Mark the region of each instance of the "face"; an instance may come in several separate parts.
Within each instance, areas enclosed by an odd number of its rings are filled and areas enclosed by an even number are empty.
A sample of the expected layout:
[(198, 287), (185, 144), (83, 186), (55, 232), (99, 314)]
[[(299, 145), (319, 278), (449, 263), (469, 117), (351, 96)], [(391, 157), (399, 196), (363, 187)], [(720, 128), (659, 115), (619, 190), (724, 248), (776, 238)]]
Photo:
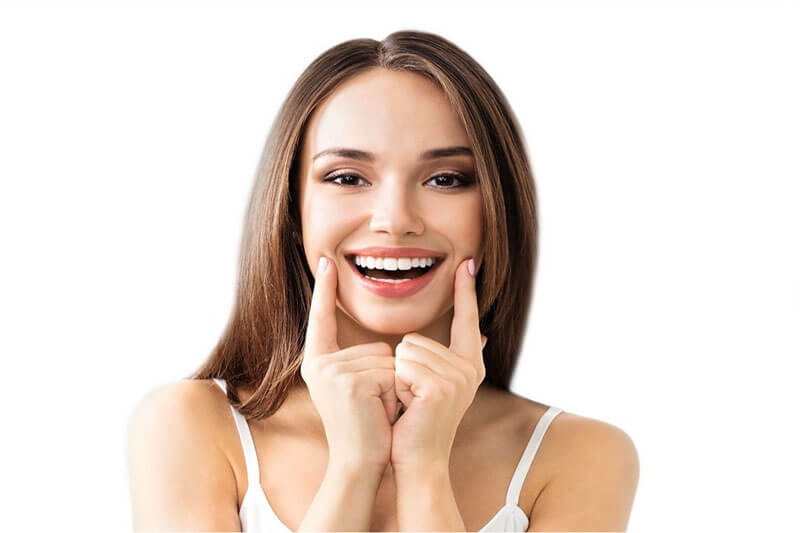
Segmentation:
[[(461, 262), (472, 256), (479, 269), (482, 257), (482, 218), (481, 195), (475, 176), (474, 158), (468, 153), (431, 158), (420, 157), (433, 149), (470, 146), (466, 133), (442, 91), (432, 82), (418, 74), (374, 69), (349, 79), (317, 107), (310, 118), (301, 147), (299, 170), (299, 201), (303, 242), (308, 263), (313, 273), (322, 254), (334, 261), (338, 272), (337, 309), (359, 327), (379, 334), (400, 335), (414, 331), (422, 332), (437, 321), (450, 327), (447, 316), (452, 316), (455, 270)], [(424, 287), (408, 296), (392, 297), (376, 293), (366, 288), (349, 262), (346, 252), (372, 246), (423, 248), (444, 256)], [(370, 159), (341, 155), (315, 155), (332, 148), (348, 148), (370, 153)]]

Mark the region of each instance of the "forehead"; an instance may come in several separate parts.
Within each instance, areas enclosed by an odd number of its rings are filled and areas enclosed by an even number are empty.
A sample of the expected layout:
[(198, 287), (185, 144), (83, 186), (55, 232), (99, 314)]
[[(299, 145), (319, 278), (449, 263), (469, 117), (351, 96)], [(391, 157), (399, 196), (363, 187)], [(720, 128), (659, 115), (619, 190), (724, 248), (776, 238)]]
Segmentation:
[(443, 91), (431, 81), (419, 74), (373, 69), (346, 80), (315, 109), (308, 123), (303, 141), (303, 159), (308, 162), (312, 156), (322, 150), (334, 147), (354, 148), (376, 153), (379, 160), (414, 157), (424, 150), (455, 145), (469, 146), (468, 137)]

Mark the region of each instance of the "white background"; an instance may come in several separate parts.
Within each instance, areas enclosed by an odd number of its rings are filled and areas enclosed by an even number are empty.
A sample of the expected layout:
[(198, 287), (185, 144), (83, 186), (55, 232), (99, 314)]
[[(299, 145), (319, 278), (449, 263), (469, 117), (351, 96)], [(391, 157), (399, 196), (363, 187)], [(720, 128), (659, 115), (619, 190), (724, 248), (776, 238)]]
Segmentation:
[(22, 10), (9, 3), (0, 12), (0, 244), (0, 348), (4, 370), (2, 451), (3, 529), (130, 531), (125, 427), (133, 407), (151, 388), (185, 377), (202, 363), (218, 338), (231, 310), (242, 219), (258, 158), (279, 104), (304, 68), (327, 48), (354, 37), (382, 38), (398, 29), (438, 32), (470, 53), (496, 79), (520, 121), (531, 155), (541, 207), (541, 253), (527, 338), (512, 388), (515, 393), (620, 427), (634, 439), (641, 462), (640, 482), (629, 525), (631, 531), (767, 529), (796, 524), (798, 461), (796, 370), (800, 308), (800, 196), (799, 15), (788, 3), (668, 4), (537, 4), (528, 10), (508, 4), (406, 2), (275, 9), (240, 3), (227, 11), (209, 3), (171, 4), (171, 8), (104, 9), (90, 3)]

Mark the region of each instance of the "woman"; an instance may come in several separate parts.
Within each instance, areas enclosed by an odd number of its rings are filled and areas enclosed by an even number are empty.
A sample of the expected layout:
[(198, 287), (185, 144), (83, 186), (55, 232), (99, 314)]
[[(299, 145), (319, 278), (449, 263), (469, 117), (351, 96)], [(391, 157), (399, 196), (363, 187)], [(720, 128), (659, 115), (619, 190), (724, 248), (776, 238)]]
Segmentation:
[(527, 319), (537, 248), (535, 189), (522, 135), (507, 102), (490, 77), (470, 56), (445, 39), (427, 32), (401, 31), (379, 42), (362, 38), (343, 43), (322, 54), (302, 73), (281, 109), (266, 143), (247, 213), (235, 307), (225, 333), (204, 366), (188, 379), (155, 390), (138, 406), (129, 426), (131, 487), (135, 529), (247, 530), (464, 530), (468, 531), (625, 530), (638, 478), (638, 458), (630, 438), (619, 428), (514, 395), (509, 389)]

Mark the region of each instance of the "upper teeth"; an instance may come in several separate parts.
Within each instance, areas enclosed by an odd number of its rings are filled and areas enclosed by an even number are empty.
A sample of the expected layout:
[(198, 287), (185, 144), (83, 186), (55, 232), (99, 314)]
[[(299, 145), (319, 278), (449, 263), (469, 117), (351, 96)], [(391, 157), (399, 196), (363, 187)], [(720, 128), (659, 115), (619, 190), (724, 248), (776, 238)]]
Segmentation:
[(381, 257), (377, 258), (369, 256), (355, 256), (355, 263), (360, 266), (372, 269), (397, 270), (409, 270), (416, 267), (425, 267), (433, 265), (436, 260), (432, 257), (424, 258), (395, 258)]

